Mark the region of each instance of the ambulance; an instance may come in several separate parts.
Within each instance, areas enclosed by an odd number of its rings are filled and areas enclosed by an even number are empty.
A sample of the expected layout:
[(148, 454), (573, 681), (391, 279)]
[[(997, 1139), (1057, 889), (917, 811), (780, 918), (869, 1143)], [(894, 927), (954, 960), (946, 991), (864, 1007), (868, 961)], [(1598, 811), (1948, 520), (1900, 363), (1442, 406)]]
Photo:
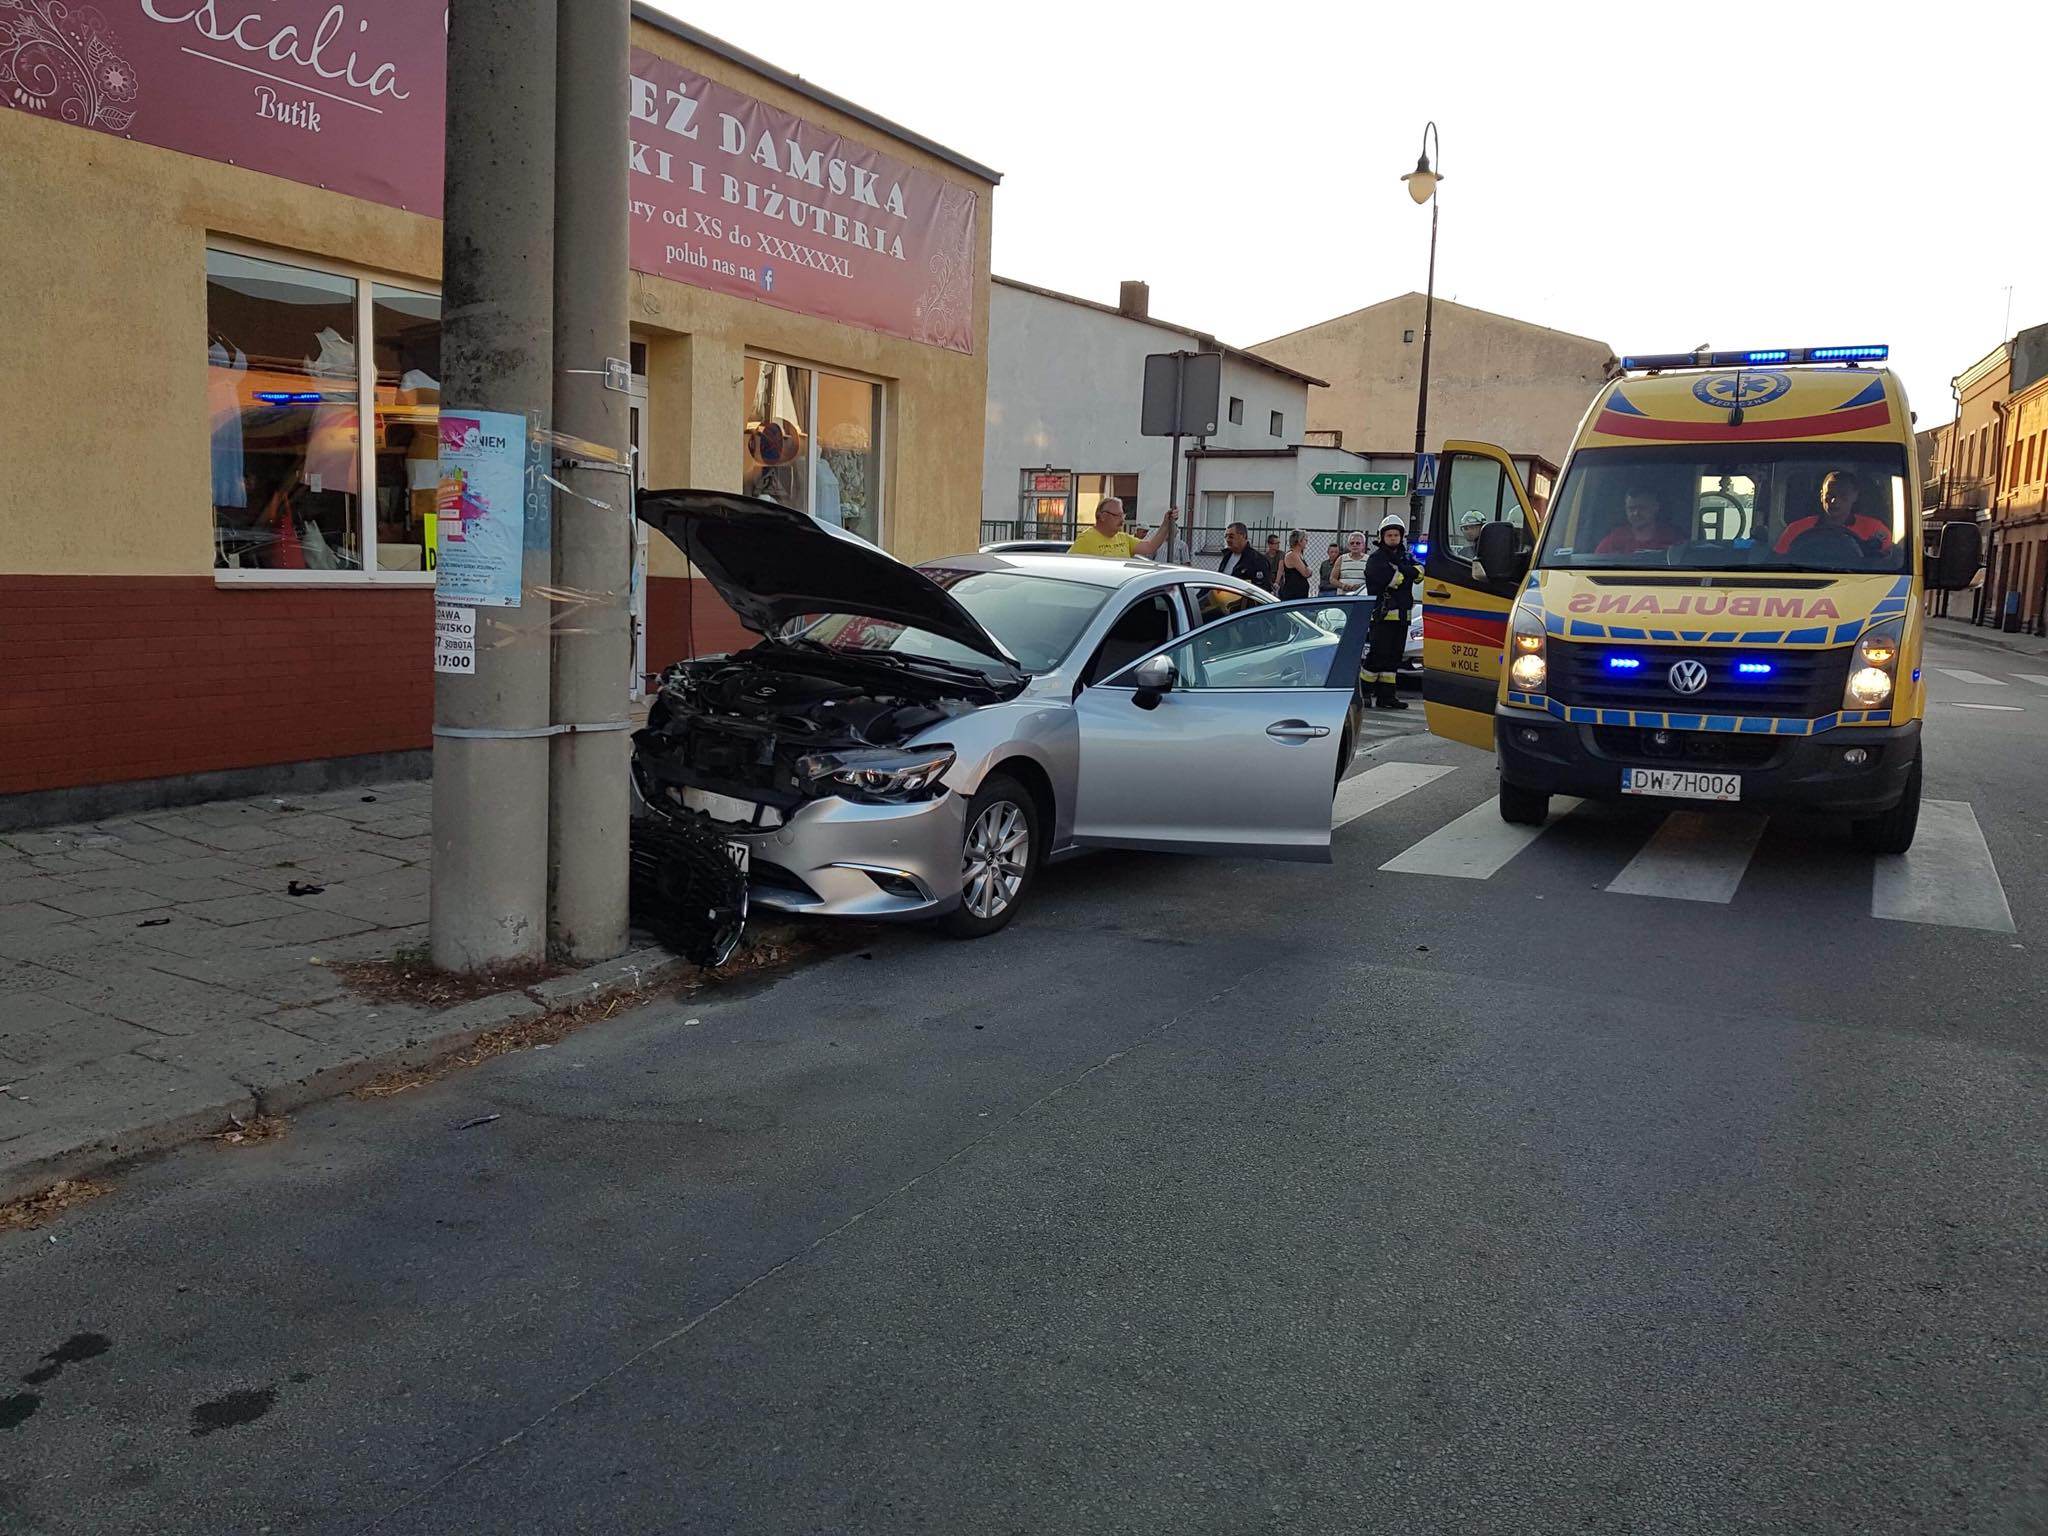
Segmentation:
[(1667, 808), (1804, 809), (1846, 817), (1860, 847), (1900, 855), (1913, 843), (1922, 789), (1924, 593), (1967, 587), (1981, 560), (1974, 523), (1922, 524), (1912, 415), (1881, 345), (1691, 353), (1626, 358), (1585, 415), (1547, 507), (1534, 504), (1504, 449), (1475, 441), (1446, 442), (1439, 462), (1424, 569), (1424, 699), (1432, 733), (1496, 752), (1500, 815), (1510, 823), (1542, 825), (1554, 796), (1651, 803)]

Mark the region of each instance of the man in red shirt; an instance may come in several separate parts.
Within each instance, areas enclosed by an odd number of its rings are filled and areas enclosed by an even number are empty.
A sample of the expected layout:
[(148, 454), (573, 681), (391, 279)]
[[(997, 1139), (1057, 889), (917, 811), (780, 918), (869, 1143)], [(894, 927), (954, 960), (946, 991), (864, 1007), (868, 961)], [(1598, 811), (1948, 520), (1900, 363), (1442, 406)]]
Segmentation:
[(1788, 524), (1775, 545), (1775, 554), (1789, 554), (1793, 545), (1802, 536), (1821, 528), (1840, 528), (1876, 555), (1892, 549), (1893, 541), (1891, 530), (1885, 523), (1856, 511), (1861, 488), (1853, 475), (1837, 470), (1829, 473), (1823, 480), (1820, 495), (1822, 510), (1820, 514), (1796, 520)]
[(1637, 488), (1627, 491), (1624, 504), (1625, 521), (1600, 541), (1595, 550), (1595, 555), (1621, 555), (1666, 550), (1679, 540), (1679, 532), (1665, 522), (1659, 494), (1653, 489)]

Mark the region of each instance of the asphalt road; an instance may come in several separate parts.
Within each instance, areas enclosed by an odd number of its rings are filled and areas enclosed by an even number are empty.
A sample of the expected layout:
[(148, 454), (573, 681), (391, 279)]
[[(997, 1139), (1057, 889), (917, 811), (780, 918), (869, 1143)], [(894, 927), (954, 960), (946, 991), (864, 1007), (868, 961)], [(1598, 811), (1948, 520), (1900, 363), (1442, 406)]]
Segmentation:
[[(1833, 825), (1777, 819), (1740, 837), (1587, 806), (1503, 860), (1481, 832), (1438, 836), (1491, 796), (1490, 759), (1418, 735), (1378, 742), (1354, 772), (1416, 784), (1339, 829), (1333, 868), (1105, 855), (1056, 868), (1009, 932), (969, 946), (904, 931), (754, 992), (654, 1007), (398, 1099), (307, 1111), (284, 1142), (249, 1150), (207, 1145), (147, 1165), (48, 1232), (0, 1239), (0, 1427), (0, 1532), (392, 1532), (2011, 1532), (2048, 1530), (2048, 1208), (2041, 1037), (2048, 990), (2048, 684), (2023, 657), (1937, 646), (1928, 795), (1966, 807), (1988, 856), (1978, 867), (1954, 812), (1940, 860), (1889, 886)], [(1966, 916), (1980, 927), (1882, 917), (1879, 908)]]

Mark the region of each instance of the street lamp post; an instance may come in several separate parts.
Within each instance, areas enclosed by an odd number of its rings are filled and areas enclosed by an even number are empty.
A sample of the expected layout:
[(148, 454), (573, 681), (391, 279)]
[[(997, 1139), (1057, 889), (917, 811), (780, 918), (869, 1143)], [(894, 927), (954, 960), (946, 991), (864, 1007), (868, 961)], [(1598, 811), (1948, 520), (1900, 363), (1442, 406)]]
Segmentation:
[(1433, 165), (1430, 152), (1433, 143), (1440, 162), (1440, 141), (1435, 123), (1431, 121), (1426, 124), (1421, 152), (1415, 169), (1401, 177), (1415, 203), (1431, 206), (1431, 229), (1416, 421), (1414, 477), (1411, 482), (1410, 513), (1410, 536), (1419, 537), (1422, 508), (1420, 470), (1427, 443), (1427, 410), (1433, 322), (1433, 299), (1438, 213), (1435, 191), (1443, 176)]

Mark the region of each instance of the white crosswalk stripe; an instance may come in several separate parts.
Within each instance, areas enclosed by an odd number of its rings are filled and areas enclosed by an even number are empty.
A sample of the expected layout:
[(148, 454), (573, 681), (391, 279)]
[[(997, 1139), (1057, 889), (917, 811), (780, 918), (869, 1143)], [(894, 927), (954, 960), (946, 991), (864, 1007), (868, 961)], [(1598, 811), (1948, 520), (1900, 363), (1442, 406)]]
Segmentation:
[(2019, 680), (2040, 686), (2048, 689), (2048, 674), (2020, 673), (2015, 675)]
[(1653, 837), (1606, 889), (1615, 893), (1727, 904), (1733, 899), (1768, 820), (1763, 816), (1733, 813), (1711, 815), (1697, 812), (1675, 812), (1666, 817)]
[(1987, 711), (2008, 712), (2025, 712), (2024, 706), (1968, 702), (1964, 701), (1945, 701), (1959, 708)]
[(1334, 830), (1456, 770), (1454, 766), (1396, 762), (1381, 765), (1342, 782), (1338, 787), (1333, 806), (1331, 826)]
[[(1479, 880), (1489, 879), (1548, 829), (1510, 824), (1500, 818), (1497, 798), (1490, 798), (1381, 865), (1382, 871), (1436, 875)], [(1582, 803), (1576, 798), (1559, 796), (1552, 799), (1552, 825)]]
[[(1969, 802), (1923, 800), (1916, 840), (1909, 854), (1873, 858), (1868, 912), (1873, 918), (2005, 933), (2018, 931), (1982, 829)], [(1602, 888), (1605, 893), (1727, 905), (1734, 902), (1771, 821), (1761, 813), (1675, 811), (1666, 815), (1621, 871)], [(1529, 827), (1503, 822), (1495, 796), (1463, 812), (1377, 866), (1381, 871), (1484, 881), (1497, 875), (1542, 838), (1546, 848), (1572, 846), (1573, 833), (1559, 827), (1583, 802), (1556, 795), (1545, 827)], [(1452, 766), (1388, 762), (1343, 782), (1333, 807), (1333, 832), (1458, 770)], [(1603, 840), (1615, 824), (1602, 818)], [(1539, 849), (1532, 859), (1552, 857)]]
[(2016, 929), (2009, 905), (1981, 827), (1969, 803), (1926, 799), (1922, 804), (1914, 846), (1905, 855), (1877, 860), (1873, 879), (1872, 916), (1883, 919), (2015, 933)]
[(1935, 668), (1944, 676), (1963, 683), (1975, 686), (2006, 686), (2004, 680), (1971, 670), (1946, 668)]

